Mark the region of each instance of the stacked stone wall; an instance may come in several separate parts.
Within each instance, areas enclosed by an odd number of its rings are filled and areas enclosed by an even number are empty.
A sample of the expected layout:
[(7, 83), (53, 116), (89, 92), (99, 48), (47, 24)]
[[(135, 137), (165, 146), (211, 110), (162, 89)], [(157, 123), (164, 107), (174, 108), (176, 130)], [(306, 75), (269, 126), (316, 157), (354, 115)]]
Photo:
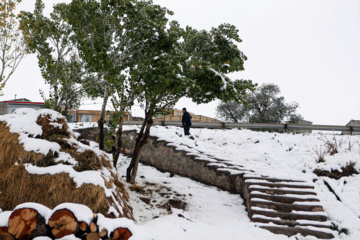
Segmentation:
[[(228, 171), (219, 171), (219, 167), (215, 166), (211, 166), (211, 161), (200, 159), (195, 155), (182, 150), (176, 150), (176, 147), (168, 145), (168, 142), (161, 140), (160, 141), (155, 137), (150, 137), (149, 141), (144, 147), (140, 155), (140, 162), (146, 165), (149, 165), (154, 167), (161, 171), (186, 177), (205, 184), (218, 187), (219, 188), (234, 193), (242, 194), (242, 178), (243, 174), (232, 174)], [(136, 131), (127, 131), (123, 133), (123, 152), (131, 156), (135, 145)]]

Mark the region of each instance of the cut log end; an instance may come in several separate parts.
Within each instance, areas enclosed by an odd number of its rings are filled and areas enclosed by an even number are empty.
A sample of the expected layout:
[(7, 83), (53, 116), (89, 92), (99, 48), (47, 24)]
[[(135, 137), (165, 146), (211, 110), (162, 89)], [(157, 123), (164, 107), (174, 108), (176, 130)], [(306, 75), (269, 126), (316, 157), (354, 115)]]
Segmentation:
[(90, 225), (90, 231), (94, 233), (98, 232), (98, 228), (96, 224), (93, 222), (91, 222)]
[(107, 231), (104, 227), (99, 233), (99, 235), (101, 238), (105, 238), (103, 237), (107, 236)]
[(49, 222), (48, 224), (50, 228), (52, 228), (51, 232), (55, 238), (61, 238), (67, 235), (75, 234), (78, 230), (79, 226), (78, 222), (74, 215), (70, 210), (66, 209), (62, 209), (55, 212), (54, 212), (52, 216), (50, 217)]
[(9, 233), (1, 233), (0, 231), (0, 240), (15, 240), (15, 237)]
[(86, 232), (88, 228), (88, 224), (85, 222), (81, 222), (79, 227), (81, 231)]
[(100, 240), (101, 238), (98, 233), (92, 232), (90, 234), (89, 232), (86, 236), (86, 240)]
[(3, 233), (8, 233), (8, 227), (0, 227), (0, 234)]
[(9, 218), (9, 223), (8, 221), (9, 227), (8, 232), (16, 238), (21, 240), (23, 239), (27, 239), (32, 238), (29, 236), (32, 236), (33, 232), (37, 227), (38, 219), (37, 221), (38, 213), (36, 210), (28, 208), (24, 208), (22, 209), (18, 209), (12, 212), (12, 213)]
[(132, 235), (132, 233), (126, 228), (118, 228), (115, 230), (114, 231), (112, 235), (112, 239), (115, 240), (128, 240)]

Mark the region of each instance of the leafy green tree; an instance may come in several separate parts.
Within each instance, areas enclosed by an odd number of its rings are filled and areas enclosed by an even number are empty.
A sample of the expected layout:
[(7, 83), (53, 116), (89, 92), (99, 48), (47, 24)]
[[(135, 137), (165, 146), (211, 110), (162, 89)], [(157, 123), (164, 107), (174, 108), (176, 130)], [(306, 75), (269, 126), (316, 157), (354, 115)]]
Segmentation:
[(0, 0), (0, 95), (1, 97), (1, 92), (7, 82), (15, 71), (21, 61), (26, 54), (26, 46), (23, 40), (23, 35), (19, 29), (19, 25), (14, 12), (16, 7), (22, 0)]
[(283, 96), (279, 96), (280, 92), (280, 88), (274, 84), (263, 84), (254, 91), (246, 95), (245, 98), (249, 105), (239, 104), (233, 101), (220, 103), (217, 108), (217, 115), (226, 121), (239, 122), (262, 123), (281, 123), (287, 120), (295, 123), (302, 119), (301, 115), (297, 114), (296, 111), (298, 107), (298, 103), (286, 103)]
[(80, 106), (80, 100), (84, 95), (84, 91), (88, 86), (84, 83), (86, 79), (93, 79), (86, 76), (83, 63), (78, 54), (72, 39), (73, 33), (71, 27), (60, 18), (59, 12), (55, 10), (50, 14), (50, 18), (43, 16), (44, 3), (40, 0), (36, 0), (35, 9), (34, 13), (26, 12), (21, 12), (21, 28), (26, 36), (26, 43), (30, 50), (37, 55), (39, 66), (43, 77), (50, 86), (49, 99), (42, 91), (41, 94), (48, 106), (53, 109), (66, 115), (68, 109)]
[(252, 90), (255, 86), (249, 81), (243, 81), (239, 80), (231, 81), (226, 74), (235, 71), (243, 70), (243, 64), (247, 57), (237, 48), (236, 42), (241, 42), (235, 27), (228, 24), (221, 25), (217, 28), (213, 28), (210, 32), (204, 30), (200, 31), (191, 28), (181, 29), (177, 22), (170, 22), (168, 28), (165, 21), (163, 27), (159, 33), (159, 41), (154, 43), (151, 49), (146, 49), (153, 56), (139, 63), (130, 73), (134, 78), (139, 79), (136, 82), (140, 84), (139, 88), (143, 93), (138, 100), (143, 104), (145, 112), (145, 117), (137, 138), (131, 162), (127, 170), (127, 181), (131, 183), (135, 182), (136, 175), (138, 167), (139, 157), (141, 150), (148, 140), (153, 122), (153, 118), (157, 112), (160, 112), (173, 107), (178, 100), (182, 97), (188, 97), (197, 103), (207, 103), (217, 98), (226, 101), (233, 100), (239, 102), (244, 101), (243, 97), (248, 89)]
[[(61, 11), (63, 19), (71, 25), (74, 32), (74, 38), (80, 54), (85, 63), (86, 70), (102, 77), (103, 83), (103, 102), (102, 113), (98, 122), (99, 128), (99, 145), (100, 149), (104, 148), (103, 140), (104, 136), (103, 130), (105, 114), (105, 107), (109, 97), (112, 97), (114, 106), (116, 110), (122, 114), (118, 115), (123, 118), (125, 111), (131, 107), (136, 96), (135, 91), (130, 90), (127, 76), (126, 75), (126, 69), (135, 64), (137, 60), (141, 59), (140, 53), (146, 44), (148, 45), (154, 35), (153, 29), (156, 22), (156, 10), (150, 11), (151, 2), (147, 1), (123, 0), (74, 0), (69, 4), (60, 4), (55, 7)], [(118, 135), (118, 139), (121, 139), (121, 128), (119, 128)], [(116, 156), (121, 152), (118, 146)], [(136, 61), (134, 57), (136, 53), (138, 57)], [(122, 123), (122, 119), (118, 120)]]

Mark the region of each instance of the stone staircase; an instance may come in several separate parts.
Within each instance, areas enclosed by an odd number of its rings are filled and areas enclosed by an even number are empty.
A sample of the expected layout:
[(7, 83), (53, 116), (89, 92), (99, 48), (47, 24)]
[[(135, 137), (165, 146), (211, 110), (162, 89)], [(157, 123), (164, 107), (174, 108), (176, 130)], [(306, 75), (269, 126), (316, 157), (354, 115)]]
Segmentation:
[(299, 233), (305, 236), (310, 235), (322, 239), (329, 239), (334, 238), (334, 231), (331, 230), (327, 215), (324, 211), (320, 202), (316, 195), (313, 184), (305, 181), (298, 180), (280, 179), (264, 177), (244, 175), (244, 197), (249, 216), (256, 226), (270, 231), (277, 234), (283, 234), (288, 236), (292, 236)]

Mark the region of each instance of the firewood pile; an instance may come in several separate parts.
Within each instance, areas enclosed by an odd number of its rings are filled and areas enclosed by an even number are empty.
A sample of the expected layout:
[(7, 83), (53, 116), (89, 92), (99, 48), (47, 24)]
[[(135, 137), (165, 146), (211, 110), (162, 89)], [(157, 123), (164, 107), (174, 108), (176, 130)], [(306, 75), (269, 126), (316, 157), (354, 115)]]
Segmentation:
[(131, 220), (124, 218), (111, 219), (105, 217), (100, 213), (93, 213), (90, 208), (82, 204), (66, 203), (61, 204), (52, 210), (40, 204), (34, 203), (26, 203), (18, 205), (13, 211), (7, 211), (0, 213), (0, 239), (8, 240), (19, 239), (17, 240), (33, 239), (37, 237), (46, 237), (50, 239), (59, 239), (69, 235), (75, 239), (94, 240), (105, 239), (128, 240), (133, 234), (134, 228), (134, 224)]

